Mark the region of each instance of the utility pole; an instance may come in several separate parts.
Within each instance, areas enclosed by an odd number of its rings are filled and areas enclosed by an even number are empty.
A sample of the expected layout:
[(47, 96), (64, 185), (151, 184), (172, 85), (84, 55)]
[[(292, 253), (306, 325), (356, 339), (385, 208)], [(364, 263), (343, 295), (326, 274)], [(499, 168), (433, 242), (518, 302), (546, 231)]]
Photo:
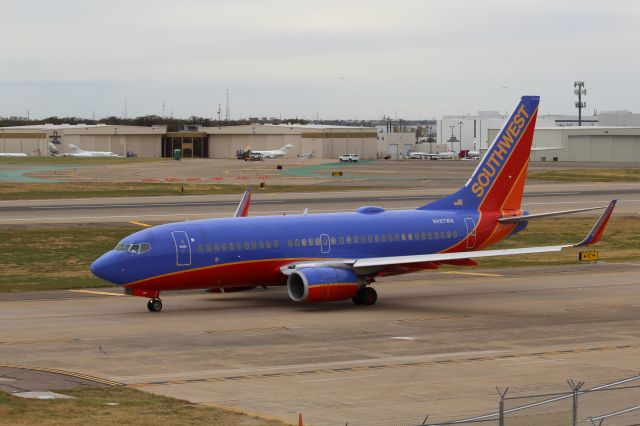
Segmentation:
[(218, 117), (218, 121), (221, 121), (221, 103), (218, 104), (218, 109), (217, 113)]
[(230, 118), (230, 114), (229, 95), (229, 89), (227, 89), (226, 92), (226, 116), (225, 120), (227, 120), (227, 122)]
[(587, 92), (584, 88), (584, 81), (574, 81), (574, 94), (578, 96), (578, 100), (575, 104), (575, 107), (578, 108), (579, 114), (578, 121), (580, 127), (581, 125), (581, 110), (586, 107), (586, 102), (582, 102), (582, 96), (587, 94)]

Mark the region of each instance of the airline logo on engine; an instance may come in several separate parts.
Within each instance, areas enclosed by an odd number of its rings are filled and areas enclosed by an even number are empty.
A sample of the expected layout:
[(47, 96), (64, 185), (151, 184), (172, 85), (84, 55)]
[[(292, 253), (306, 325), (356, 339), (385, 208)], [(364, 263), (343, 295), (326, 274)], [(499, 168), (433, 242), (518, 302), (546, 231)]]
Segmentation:
[(486, 158), (479, 173), (477, 175), (474, 182), (471, 186), (472, 192), (479, 198), (484, 196), (488, 187), (492, 184), (496, 177), (498, 172), (508, 158), (511, 152), (517, 143), (524, 129), (530, 115), (526, 110), (524, 104), (521, 104), (510, 122), (505, 128), (498, 142), (494, 146)]

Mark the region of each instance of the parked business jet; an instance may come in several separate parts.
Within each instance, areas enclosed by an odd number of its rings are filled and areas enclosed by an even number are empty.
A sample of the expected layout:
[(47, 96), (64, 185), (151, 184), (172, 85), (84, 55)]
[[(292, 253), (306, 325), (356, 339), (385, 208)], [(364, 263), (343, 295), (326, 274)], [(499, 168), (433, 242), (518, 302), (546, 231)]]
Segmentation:
[(233, 217), (171, 223), (145, 229), (126, 237), (92, 264), (91, 269), (96, 276), (125, 288), (125, 293), (149, 298), (147, 306), (150, 311), (162, 310), (161, 291), (202, 288), (217, 291), (236, 291), (262, 286), (287, 286), (289, 297), (296, 302), (338, 301), (352, 299), (355, 304), (373, 305), (378, 296), (372, 285), (376, 278), (436, 268), (440, 265), (476, 265), (474, 258), (560, 251), (567, 248), (587, 246), (599, 240), (615, 206), (615, 200), (610, 203), (586, 237), (576, 244), (493, 250), (484, 249), (524, 229), (529, 221), (538, 218), (597, 209), (602, 207), (538, 214), (531, 214), (520, 209), (539, 101), (538, 96), (524, 96), (465, 185), (455, 193), (412, 210), (387, 211), (379, 207), (367, 206), (345, 213), (245, 217), (248, 210), (247, 194)]
[(285, 156), (288, 152), (293, 146), (292, 144), (288, 144), (279, 149), (274, 150), (256, 151), (253, 150), (250, 152), (260, 154), (265, 158), (277, 158)]
[(3, 152), (5, 153), (0, 153), (0, 157), (5, 157), (9, 158), (16, 157), (27, 157), (27, 154), (25, 153), (9, 153)]
[(458, 153), (452, 151), (448, 151), (439, 153), (415, 152), (409, 152), (408, 157), (411, 159), (455, 159), (459, 158)]
[(69, 144), (69, 148), (71, 152), (65, 154), (65, 156), (80, 157), (123, 157), (123, 155), (117, 154), (112, 152), (102, 151), (87, 151), (83, 150), (72, 144)]

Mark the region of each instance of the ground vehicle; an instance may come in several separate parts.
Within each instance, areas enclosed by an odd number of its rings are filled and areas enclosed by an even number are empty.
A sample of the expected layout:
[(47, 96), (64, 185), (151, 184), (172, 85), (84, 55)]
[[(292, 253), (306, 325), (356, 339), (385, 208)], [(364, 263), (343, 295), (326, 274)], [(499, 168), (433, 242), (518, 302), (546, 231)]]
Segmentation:
[(338, 158), (340, 162), (357, 162), (359, 159), (359, 155), (357, 154), (346, 154), (342, 155)]
[(260, 161), (264, 159), (263, 155), (260, 153), (256, 152), (252, 152), (244, 157), (244, 160), (247, 161)]

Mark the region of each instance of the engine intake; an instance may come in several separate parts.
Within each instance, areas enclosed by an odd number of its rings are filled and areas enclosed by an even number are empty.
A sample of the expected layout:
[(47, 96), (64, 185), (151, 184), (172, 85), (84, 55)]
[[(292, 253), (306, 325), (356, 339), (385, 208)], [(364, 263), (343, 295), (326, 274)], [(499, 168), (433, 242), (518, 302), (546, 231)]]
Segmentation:
[(305, 268), (294, 272), (288, 277), (287, 286), (289, 296), (293, 301), (310, 303), (324, 301), (334, 301), (345, 300), (353, 298), (356, 294), (364, 285), (355, 273), (351, 269), (330, 267), (318, 267), (316, 268)]

